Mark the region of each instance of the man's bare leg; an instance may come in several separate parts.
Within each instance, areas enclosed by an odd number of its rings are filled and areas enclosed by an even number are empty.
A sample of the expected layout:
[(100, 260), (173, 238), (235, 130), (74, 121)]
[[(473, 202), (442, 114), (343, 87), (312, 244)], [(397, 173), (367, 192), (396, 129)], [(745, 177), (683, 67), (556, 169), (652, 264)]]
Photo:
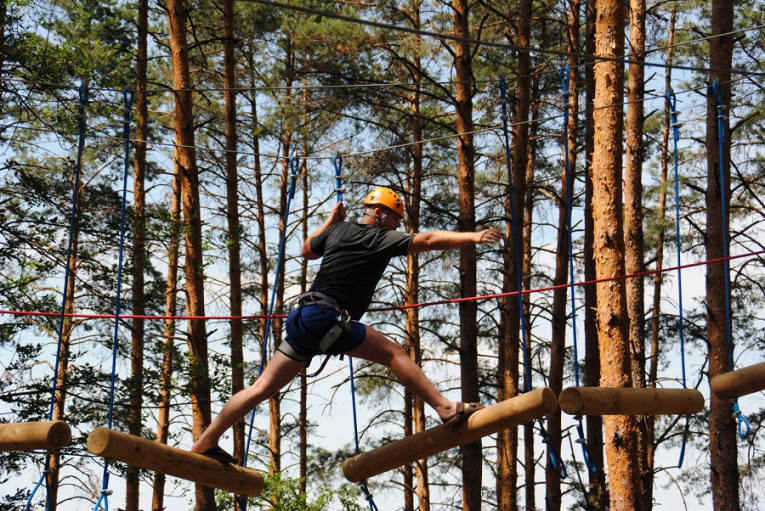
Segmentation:
[(277, 350), (274, 355), (264, 368), (262, 373), (253, 385), (235, 394), (224, 406), (221, 411), (208, 427), (192, 445), (191, 452), (202, 453), (217, 445), (220, 437), (235, 423), (246, 415), (259, 404), (267, 399), (291, 381), (299, 371), (305, 367), (305, 362), (293, 360)]
[(407, 354), (402, 346), (388, 339), (383, 335), (371, 327), (366, 326), (367, 334), (361, 345), (346, 354), (356, 358), (362, 358), (389, 367), (403, 385), (409, 390), (420, 397), (434, 409), (442, 420), (446, 420), (454, 416), (457, 410), (457, 402), (449, 400), (441, 394), (427, 377), (422, 370)]

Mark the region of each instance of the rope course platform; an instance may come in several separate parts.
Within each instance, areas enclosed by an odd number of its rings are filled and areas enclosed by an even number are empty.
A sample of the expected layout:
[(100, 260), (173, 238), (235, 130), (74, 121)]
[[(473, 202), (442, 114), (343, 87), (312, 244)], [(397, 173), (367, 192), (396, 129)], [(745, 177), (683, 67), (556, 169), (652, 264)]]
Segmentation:
[(137, 467), (174, 476), (207, 486), (232, 492), (238, 495), (259, 496), (265, 484), (261, 473), (231, 464), (227, 464), (205, 456), (100, 426), (91, 432), (87, 440), (87, 447), (90, 452), (102, 457), (124, 462)]
[(66, 422), (59, 420), (35, 422), (0, 424), (0, 451), (26, 451), (40, 449), (53, 450), (60, 449), (70, 443), (72, 436), (70, 427)]
[(554, 392), (549, 387), (542, 387), (477, 411), (461, 422), (452, 426), (440, 425), (382, 446), (348, 459), (343, 464), (344, 475), (350, 482), (357, 482), (458, 446), (470, 443), (481, 438), (518, 425), (523, 424), (553, 412), (558, 407)]
[(736, 398), (765, 389), (765, 362), (761, 362), (744, 368), (730, 371), (716, 376), (711, 379), (710, 385), (713, 392), (722, 399)]
[(557, 399), (561, 410), (571, 415), (645, 415), (682, 414), (696, 413), (702, 410), (704, 406), (704, 399), (701, 393), (694, 389), (617, 388), (609, 387), (570, 387), (563, 390)]

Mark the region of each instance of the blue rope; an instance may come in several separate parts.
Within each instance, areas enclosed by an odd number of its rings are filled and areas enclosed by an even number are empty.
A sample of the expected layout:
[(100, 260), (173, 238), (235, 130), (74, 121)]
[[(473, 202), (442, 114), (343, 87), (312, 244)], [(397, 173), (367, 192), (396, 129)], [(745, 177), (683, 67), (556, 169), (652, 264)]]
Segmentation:
[[(293, 155), (289, 160), (289, 165), (291, 172), (291, 176), (286, 207), (283, 216), (283, 230), (282, 230), (276, 267), (274, 275), (274, 282), (271, 295), (266, 328), (261, 351), (261, 360), (259, 368), (258, 377), (262, 374), (266, 359), (268, 340), (276, 298), (276, 293), (278, 285), (278, 278), (280, 274), (284, 255), (289, 214), (292, 200), (294, 196), (296, 179), (299, 166), (299, 161), (298, 157)], [(254, 424), (256, 409), (253, 409), (251, 413), (248, 435), (241, 467), (246, 467), (247, 460)]]
[[(679, 333), (682, 379), (682, 385), (683, 389), (687, 388), (686, 378), (684, 323), (683, 289), (681, 263), (681, 249), (680, 203), (679, 180), (679, 163), (678, 152), (679, 130), (680, 124), (678, 120), (678, 114), (676, 108), (676, 97), (671, 89), (666, 95), (670, 108), (670, 120), (673, 136), (674, 183), (675, 203), (676, 252), (676, 258), (678, 286)], [(686, 414), (677, 468), (682, 468), (690, 425), (689, 416)]]
[[(353, 363), (353, 358), (349, 356), (348, 358), (350, 381), (351, 398), (353, 422), (355, 446), (355, 451), (356, 455), (360, 454), (360, 450), (357, 415), (355, 392), (355, 385)], [(341, 155), (337, 154), (332, 158), (335, 174), (335, 187), (337, 204), (343, 201), (343, 193), (341, 176), (342, 164), (342, 159)], [(365, 479), (358, 484), (361, 488), (370, 507), (370, 511), (377, 511), (377, 507), (369, 490)]]
[[(728, 244), (729, 238), (727, 215), (726, 209), (725, 180), (723, 150), (725, 141), (724, 118), (722, 100), (722, 88), (718, 82), (714, 80), (712, 87), (715, 98), (717, 115), (718, 149), (720, 187), (721, 199), (721, 213), (724, 239), (722, 244), (723, 248), (725, 279), (724, 277), (725, 293), (726, 321), (726, 332), (728, 355), (729, 371), (734, 370), (732, 331), (732, 316), (730, 298), (730, 269)], [(741, 412), (736, 401), (733, 409), (736, 416), (738, 433), (740, 438), (746, 438), (751, 430), (748, 422)]]
[[(125, 143), (125, 149), (123, 183), (121, 207), (120, 236), (118, 258), (117, 286), (116, 291), (112, 354), (112, 366), (109, 401), (108, 428), (113, 429), (113, 413), (116, 378), (117, 351), (119, 336), (119, 320), (121, 301), (121, 291), (126, 215), (127, 193), (127, 184), (129, 172), (130, 132), (130, 125), (132, 114), (132, 104), (135, 96), (129, 88), (125, 87), (123, 94), (125, 107), (123, 123), (123, 136)], [(108, 460), (104, 459), (104, 469), (100, 497), (93, 510), (98, 511), (102, 501), (106, 511), (108, 511), (109, 482), (110, 477)]]
[[(75, 172), (75, 179), (71, 209), (63, 289), (58, 328), (58, 337), (50, 402), (48, 419), (53, 420), (55, 405), (55, 397), (57, 389), (57, 376), (56, 372), (60, 361), (64, 323), (65, 323), (66, 298), (68, 289), (69, 268), (72, 255), (72, 249), (77, 207), (78, 201), (81, 165), (84, 146), (85, 122), (85, 107), (87, 106), (89, 93), (87, 85), (83, 83), (79, 88), (79, 103), (77, 116), (79, 132)], [(42, 482), (45, 481), (46, 493), (49, 489), (46, 475), (50, 472), (50, 454), (48, 453), (45, 460), (43, 474), (28, 498), (26, 505), (28, 511), (31, 507), (31, 502)], [(50, 502), (46, 500), (46, 511), (50, 506)]]
[[(576, 387), (580, 387), (577, 326), (576, 295), (574, 281), (573, 222), (572, 218), (573, 204), (573, 193), (574, 187), (573, 178), (567, 145), (568, 137), (568, 127), (570, 103), (570, 93), (568, 81), (570, 72), (569, 65), (564, 65), (560, 74), (564, 104), (563, 111), (564, 115), (563, 124), (563, 136), (566, 183), (566, 213), (568, 244), (569, 274), (569, 286), (571, 297), (572, 336), (575, 382)], [(575, 442), (580, 444), (585, 462), (588, 469), (592, 474), (597, 473), (597, 467), (590, 463), (591, 458), (584, 433), (583, 420), (581, 414), (575, 417), (578, 422), (577, 428), (578, 438)]]
[[(518, 294), (521, 335), (521, 343), (523, 352), (524, 370), (524, 387), (526, 392), (531, 391), (531, 372), (530, 359), (526, 342), (526, 325), (523, 305), (522, 284), (519, 247), (515, 214), (514, 190), (511, 169), (511, 160), (509, 144), (509, 138), (507, 104), (507, 91), (505, 79), (500, 76), (499, 85), (501, 99), (504, 143), (508, 173), (508, 190), (511, 212), (511, 226)], [(538, 419), (539, 424), (543, 439), (548, 445), (548, 452), (553, 464), (561, 479), (565, 479), (566, 475), (565, 467), (557, 452), (550, 443), (546, 441), (547, 435), (541, 419)]]

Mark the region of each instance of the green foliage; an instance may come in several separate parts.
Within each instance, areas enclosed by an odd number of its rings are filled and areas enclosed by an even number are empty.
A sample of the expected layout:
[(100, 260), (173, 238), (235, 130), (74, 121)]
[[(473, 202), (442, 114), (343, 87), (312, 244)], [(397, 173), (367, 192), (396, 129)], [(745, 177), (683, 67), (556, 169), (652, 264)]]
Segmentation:
[[(363, 507), (359, 504), (360, 490), (345, 484), (336, 489), (324, 487), (313, 501), (309, 501), (306, 493), (300, 492), (298, 480), (284, 476), (280, 471), (276, 473), (265, 475), (265, 485), (264, 490), (260, 496), (248, 499), (248, 509), (254, 509), (282, 511), (360, 511)], [(216, 504), (221, 511), (234, 509), (234, 497), (231, 493), (219, 491), (216, 494)]]

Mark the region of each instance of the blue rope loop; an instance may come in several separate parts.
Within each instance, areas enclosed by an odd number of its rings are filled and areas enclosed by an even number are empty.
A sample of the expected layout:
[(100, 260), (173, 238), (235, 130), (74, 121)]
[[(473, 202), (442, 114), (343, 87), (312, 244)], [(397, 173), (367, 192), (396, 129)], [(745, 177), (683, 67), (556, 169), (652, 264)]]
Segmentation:
[[(666, 95), (670, 111), (670, 123), (673, 135), (674, 188), (675, 202), (676, 257), (678, 296), (678, 328), (681, 362), (681, 381), (683, 389), (687, 389), (685, 351), (684, 318), (682, 267), (681, 255), (682, 251), (680, 215), (680, 204), (681, 198), (679, 184), (679, 155), (678, 144), (680, 136), (679, 131), (680, 124), (678, 120), (677, 101), (674, 92), (670, 89)], [(689, 431), (689, 418), (686, 416), (677, 468), (682, 468)]]
[(507, 104), (507, 94), (506, 83), (503, 77), (499, 77), (499, 85), (502, 108), (503, 134), (508, 175), (508, 193), (511, 211), (511, 226), (517, 285), (520, 316), (521, 336), (520, 343), (521, 341), (524, 364), (524, 388), (526, 392), (531, 391), (531, 372), (530, 359), (526, 342), (526, 327), (524, 310), (523, 305), (522, 284), (519, 247), (516, 223), (514, 212), (515, 210), (514, 191), (511, 168), (511, 158), (509, 144), (509, 138)]
[(591, 455), (588, 448), (586, 437), (584, 433), (584, 428), (581, 415), (576, 417), (578, 422), (576, 427), (578, 439), (574, 442), (580, 444), (584, 461), (590, 473), (595, 474), (598, 472), (598, 468), (591, 460)]
[[(89, 90), (86, 82), (82, 82), (78, 92), (79, 100), (77, 117), (78, 121), (78, 139), (75, 172), (75, 182), (73, 188), (69, 226), (66, 260), (64, 271), (64, 282), (62, 290), (62, 299), (60, 308), (57, 337), (57, 346), (54, 365), (48, 416), (48, 420), (54, 420), (55, 400), (57, 389), (57, 376), (56, 372), (60, 362), (63, 337), (63, 329), (66, 319), (66, 300), (68, 289), (68, 283), (72, 253), (73, 238), (79, 194), (82, 157), (84, 146), (85, 124), (85, 109), (88, 104)], [(46, 476), (50, 471), (50, 453), (47, 453), (45, 459), (43, 473), (40, 479), (33, 489), (27, 500), (26, 509), (30, 509), (32, 500), (44, 480), (47, 493), (49, 491), (48, 480)], [(51, 502), (46, 502), (46, 511), (49, 507)]]
[[(724, 145), (725, 141), (724, 110), (721, 85), (715, 80), (712, 84), (712, 90), (715, 97), (717, 117), (719, 175), (721, 202), (721, 211), (724, 237), (723, 244), (725, 297), (726, 317), (726, 333), (728, 356), (728, 365), (730, 371), (734, 370), (732, 328), (732, 312), (730, 294), (730, 270), (728, 242), (730, 238), (726, 207), (724, 160)], [(739, 438), (744, 439), (750, 434), (751, 429), (748, 422), (739, 408), (737, 400), (733, 407), (737, 420), (737, 429)]]
[(369, 506), (370, 511), (379, 511), (378, 508), (373, 499), (373, 495), (369, 490), (365, 479), (364, 481), (359, 482), (359, 486), (364, 494)]
[(740, 410), (737, 400), (733, 406), (734, 414), (736, 418), (737, 422), (737, 429), (738, 435), (740, 439), (744, 439), (748, 437), (751, 431), (750, 425), (748, 421)]
[[(121, 304), (121, 291), (124, 254), (124, 247), (126, 224), (127, 198), (127, 187), (130, 168), (130, 161), (129, 157), (130, 149), (130, 120), (132, 116), (132, 110), (133, 96), (126, 86), (123, 92), (124, 106), (125, 104), (123, 123), (123, 137), (125, 144), (123, 180), (121, 203), (121, 209), (118, 256), (118, 267), (117, 271), (112, 353), (112, 367), (109, 399), (108, 422), (108, 428), (112, 430), (116, 380), (117, 352), (119, 341), (119, 324)], [(98, 510), (102, 501), (106, 510), (108, 511), (108, 496), (112, 493), (109, 489), (109, 480), (110, 476), (108, 460), (104, 459), (104, 469), (102, 480), (101, 496), (95, 506), (94, 511)]]
[[(261, 350), (261, 360), (258, 373), (258, 377), (262, 374), (266, 359), (267, 354), (268, 338), (270, 332), (278, 284), (278, 277), (281, 273), (286, 241), (286, 235), (291, 203), (295, 193), (295, 189), (296, 179), (299, 167), (299, 159), (296, 155), (292, 155), (289, 160), (290, 175), (291, 174), (285, 210), (283, 214), (283, 229), (280, 238), (276, 268), (274, 274), (274, 282), (271, 295), (265, 332)], [(256, 409), (254, 408), (251, 413), (246, 444), (242, 461), (242, 467), (246, 467), (247, 459), (247, 454), (249, 451), (254, 424)]]
[(333, 156), (332, 161), (334, 167), (335, 173), (335, 182), (336, 198), (337, 202), (343, 202), (343, 191), (341, 178), (342, 162), (342, 157), (339, 153)]
[(542, 419), (538, 419), (538, 423), (540, 430), (540, 435), (542, 439), (542, 442), (546, 444), (548, 448), (548, 455), (552, 465), (561, 480), (565, 480), (567, 477), (567, 471), (565, 463), (555, 447), (550, 440), (549, 434), (545, 430)]

